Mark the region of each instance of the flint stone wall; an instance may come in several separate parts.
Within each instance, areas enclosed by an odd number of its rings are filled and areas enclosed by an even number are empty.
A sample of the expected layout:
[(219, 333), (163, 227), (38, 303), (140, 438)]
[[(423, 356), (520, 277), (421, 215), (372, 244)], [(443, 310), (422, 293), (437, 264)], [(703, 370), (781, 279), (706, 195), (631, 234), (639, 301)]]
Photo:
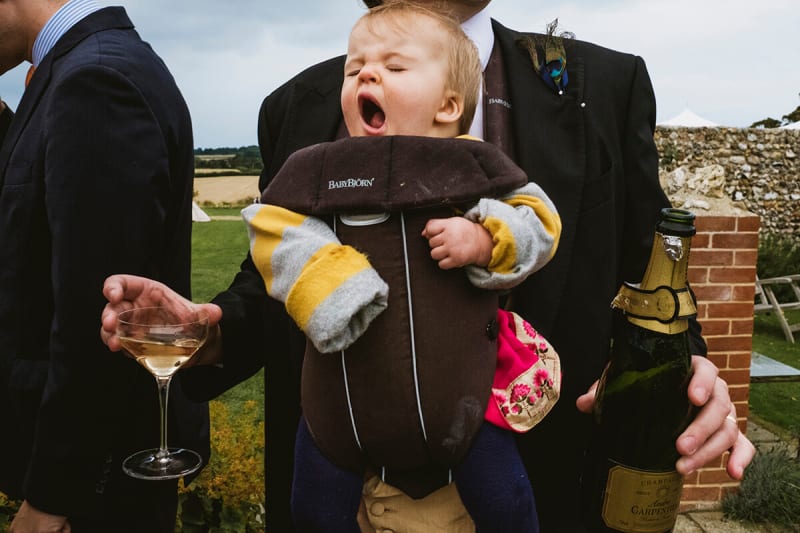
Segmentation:
[(698, 215), (739, 215), (748, 212), (760, 216), (762, 232), (781, 232), (800, 237), (800, 130), (775, 129), (708, 128), (656, 127), (655, 138), (660, 157), (660, 176), (662, 185), (675, 206), (693, 210)]

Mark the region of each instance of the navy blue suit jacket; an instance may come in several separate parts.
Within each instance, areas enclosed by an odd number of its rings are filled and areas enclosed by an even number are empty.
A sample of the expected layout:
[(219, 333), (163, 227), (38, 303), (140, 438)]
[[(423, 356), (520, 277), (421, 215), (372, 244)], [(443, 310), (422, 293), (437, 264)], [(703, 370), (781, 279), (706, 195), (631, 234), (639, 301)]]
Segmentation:
[[(190, 287), (191, 203), (193, 188), (193, 142), (189, 111), (169, 71), (147, 43), (142, 41), (122, 8), (106, 8), (91, 14), (68, 31), (41, 62), (13, 117), (7, 110), (0, 122), (0, 400), (4, 436), (0, 440), (0, 490), (51, 513), (72, 516), (89, 514), (115, 499), (143, 511), (156, 486), (126, 478), (119, 463), (131, 452), (159, 446), (158, 396), (154, 378), (129, 357), (109, 352), (99, 338), (99, 319), (106, 300), (101, 293), (104, 279), (112, 273), (132, 273), (159, 279), (188, 296)], [(190, 403), (177, 385), (170, 395), (170, 440), (209, 456), (207, 404)]]

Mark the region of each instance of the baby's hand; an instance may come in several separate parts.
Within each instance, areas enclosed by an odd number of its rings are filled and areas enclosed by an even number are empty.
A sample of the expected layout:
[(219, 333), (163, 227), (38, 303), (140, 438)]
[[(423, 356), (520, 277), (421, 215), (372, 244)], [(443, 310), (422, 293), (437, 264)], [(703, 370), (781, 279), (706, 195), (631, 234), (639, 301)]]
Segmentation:
[(431, 250), (431, 258), (438, 262), (439, 267), (443, 269), (451, 269), (473, 264), (484, 268), (490, 263), (493, 246), (492, 235), (481, 225), (470, 221), (462, 217), (451, 217), (444, 219), (432, 219), (428, 221), (422, 233), (423, 237), (427, 239)]

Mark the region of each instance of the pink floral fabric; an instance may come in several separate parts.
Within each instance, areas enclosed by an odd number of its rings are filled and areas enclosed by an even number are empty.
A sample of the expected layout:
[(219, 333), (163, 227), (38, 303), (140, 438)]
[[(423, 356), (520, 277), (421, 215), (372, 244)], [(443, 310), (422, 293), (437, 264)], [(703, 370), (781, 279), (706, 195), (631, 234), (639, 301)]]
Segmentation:
[(486, 420), (498, 426), (518, 432), (526, 432), (536, 425), (552, 408), (560, 397), (561, 377), (560, 361), (556, 352), (547, 340), (542, 336), (527, 322), (515, 313), (499, 309), (497, 317), (499, 326), (498, 339), (498, 358), (491, 396), (485, 416)]

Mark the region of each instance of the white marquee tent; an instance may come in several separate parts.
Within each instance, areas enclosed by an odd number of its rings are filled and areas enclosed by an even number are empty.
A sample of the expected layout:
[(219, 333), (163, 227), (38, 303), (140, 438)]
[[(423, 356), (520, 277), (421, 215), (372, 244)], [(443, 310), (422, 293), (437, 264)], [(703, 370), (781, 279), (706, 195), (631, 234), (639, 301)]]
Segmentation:
[(207, 222), (211, 220), (208, 214), (203, 211), (196, 202), (192, 201), (192, 222)]
[(796, 121), (798, 122), (791, 123), (782, 127), (783, 129), (787, 129), (800, 130), (800, 121)]
[(659, 126), (676, 127), (716, 127), (720, 124), (715, 123), (696, 114), (687, 108), (677, 115), (665, 121), (658, 124)]

